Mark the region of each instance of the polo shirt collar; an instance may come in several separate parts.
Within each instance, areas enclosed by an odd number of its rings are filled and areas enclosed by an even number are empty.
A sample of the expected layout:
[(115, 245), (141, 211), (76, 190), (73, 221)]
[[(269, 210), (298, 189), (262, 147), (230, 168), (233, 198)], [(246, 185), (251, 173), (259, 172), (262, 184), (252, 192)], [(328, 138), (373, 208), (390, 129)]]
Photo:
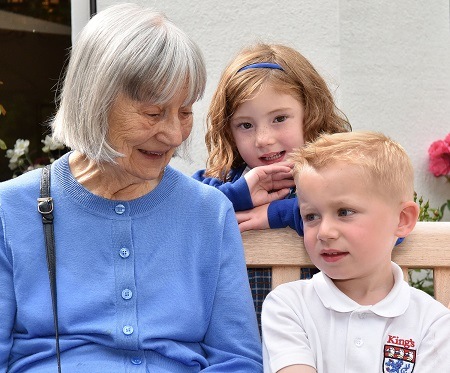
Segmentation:
[(317, 294), (325, 308), (338, 312), (370, 311), (382, 317), (396, 317), (404, 313), (408, 307), (410, 299), (410, 292), (409, 285), (403, 279), (403, 273), (400, 267), (396, 264), (392, 262), (392, 269), (394, 276), (394, 286), (386, 297), (375, 305), (363, 306), (359, 304), (340, 291), (329, 277), (320, 272), (313, 276), (313, 284)]

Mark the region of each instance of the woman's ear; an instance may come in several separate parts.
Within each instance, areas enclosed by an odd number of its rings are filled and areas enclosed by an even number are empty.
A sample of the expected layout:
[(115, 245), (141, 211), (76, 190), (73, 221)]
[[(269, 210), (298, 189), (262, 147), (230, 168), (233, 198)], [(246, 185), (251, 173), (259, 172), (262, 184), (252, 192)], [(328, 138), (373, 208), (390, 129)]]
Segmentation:
[(403, 202), (401, 207), (399, 219), (399, 223), (396, 232), (396, 237), (406, 237), (414, 228), (416, 224), (420, 211), (419, 207), (414, 201)]

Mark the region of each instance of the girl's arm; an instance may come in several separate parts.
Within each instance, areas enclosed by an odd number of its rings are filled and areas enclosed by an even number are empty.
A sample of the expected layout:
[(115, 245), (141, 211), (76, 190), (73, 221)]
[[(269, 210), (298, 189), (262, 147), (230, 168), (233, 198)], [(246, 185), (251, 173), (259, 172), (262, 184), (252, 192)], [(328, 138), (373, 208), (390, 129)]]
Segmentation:
[(242, 211), (251, 209), (254, 207), (264, 205), (273, 201), (284, 198), (289, 192), (289, 188), (295, 185), (292, 176), (292, 169), (287, 163), (256, 167), (251, 170), (241, 177), (243, 169), (233, 170), (230, 175), (231, 181), (226, 183), (216, 178), (206, 177), (204, 175), (205, 170), (198, 171), (191, 177), (203, 183), (214, 187), (223, 192), (232, 203), (235, 211)]
[(294, 198), (286, 199), (272, 202), (269, 206), (267, 212), (269, 224), (270, 228), (282, 228), (289, 227), (297, 231), (299, 236), (304, 236), (303, 227), (303, 222), (301, 218), (298, 203), (298, 198), (296, 197)]
[(274, 228), (282, 228), (289, 227), (295, 230), (301, 236), (303, 236), (303, 223), (300, 215), (297, 198), (292, 198), (290, 199), (278, 200), (266, 205), (259, 206), (249, 210), (237, 212), (236, 214), (241, 232), (249, 230)]
[(245, 178), (241, 177), (236, 177), (230, 182), (224, 182), (220, 179), (209, 177), (205, 177), (204, 174), (205, 170), (198, 170), (192, 177), (197, 180), (205, 184), (212, 186), (219, 190), (232, 202), (234, 210), (237, 211), (247, 210), (253, 208), (252, 198)]

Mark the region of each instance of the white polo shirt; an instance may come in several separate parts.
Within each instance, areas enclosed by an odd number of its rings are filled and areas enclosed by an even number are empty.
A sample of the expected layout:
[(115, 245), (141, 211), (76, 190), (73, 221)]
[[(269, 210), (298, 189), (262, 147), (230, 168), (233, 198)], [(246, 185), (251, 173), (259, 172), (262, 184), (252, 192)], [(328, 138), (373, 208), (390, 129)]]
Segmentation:
[(296, 364), (303, 364), (313, 366), (318, 373), (413, 373), (450, 373), (450, 310), (424, 292), (411, 287), (403, 279), (403, 273), (399, 266), (392, 262), (395, 282), (394, 286), (386, 298), (372, 306), (361, 306), (341, 292), (327, 276), (321, 273), (315, 274), (312, 280), (300, 280), (280, 285), (269, 294), (263, 304), (262, 316), (263, 360), (265, 373), (274, 373), (284, 367)]

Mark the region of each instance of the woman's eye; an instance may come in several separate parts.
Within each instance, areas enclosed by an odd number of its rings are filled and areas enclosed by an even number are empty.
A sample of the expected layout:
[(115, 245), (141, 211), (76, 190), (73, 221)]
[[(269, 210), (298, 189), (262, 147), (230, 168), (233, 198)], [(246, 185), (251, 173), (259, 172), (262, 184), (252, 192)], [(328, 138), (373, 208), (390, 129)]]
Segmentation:
[(348, 209), (339, 209), (338, 214), (338, 216), (344, 217), (352, 215), (356, 212), (355, 211)]
[(189, 118), (190, 117), (193, 115), (193, 112), (188, 110), (184, 111), (181, 112), (181, 117), (185, 119)]
[(152, 118), (157, 118), (162, 114), (159, 112), (151, 112), (147, 113), (147, 117), (148, 116)]
[(279, 116), (275, 117), (274, 121), (275, 123), (279, 123), (284, 122), (287, 118), (287, 116), (283, 115), (284, 116)]

